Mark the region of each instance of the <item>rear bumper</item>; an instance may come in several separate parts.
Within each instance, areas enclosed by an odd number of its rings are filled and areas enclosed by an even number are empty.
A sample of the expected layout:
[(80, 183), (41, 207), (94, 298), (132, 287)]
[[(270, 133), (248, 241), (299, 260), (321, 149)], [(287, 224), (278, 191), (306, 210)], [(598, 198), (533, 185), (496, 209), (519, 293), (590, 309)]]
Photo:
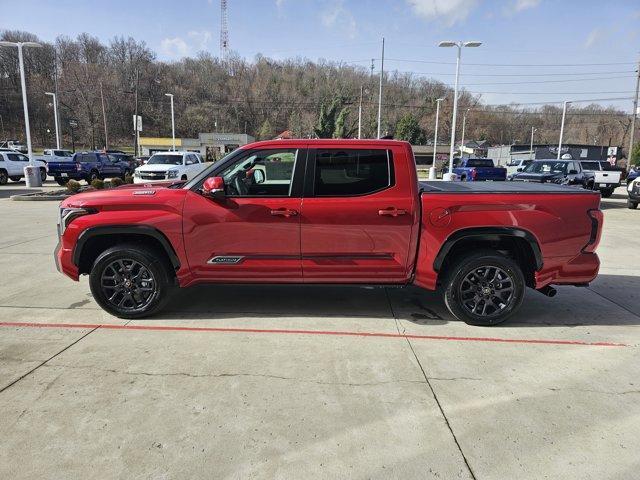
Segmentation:
[(600, 263), (598, 256), (594, 253), (582, 253), (567, 261), (563, 261), (557, 265), (543, 268), (540, 272), (536, 272), (535, 279), (537, 289), (553, 284), (558, 285), (578, 285), (590, 283), (598, 274)]

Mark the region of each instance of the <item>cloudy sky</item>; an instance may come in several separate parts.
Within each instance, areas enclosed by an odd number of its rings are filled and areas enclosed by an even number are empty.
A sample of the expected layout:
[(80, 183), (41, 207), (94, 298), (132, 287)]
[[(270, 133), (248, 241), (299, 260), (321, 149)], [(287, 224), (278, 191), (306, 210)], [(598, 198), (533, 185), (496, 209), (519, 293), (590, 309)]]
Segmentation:
[[(635, 85), (635, 65), (640, 54), (640, 2), (636, 0), (269, 0), (229, 0), (230, 47), (239, 55), (251, 59), (258, 53), (275, 58), (301, 57), (339, 61), (368, 67), (374, 57), (376, 72), (380, 65), (380, 38), (386, 37), (385, 70), (395, 70), (433, 78), (453, 84), (455, 50), (436, 47), (440, 40), (479, 40), (485, 43), (479, 48), (463, 50), (461, 83), (470, 91), (481, 94), (484, 101), (491, 104), (515, 102), (531, 104), (567, 100), (631, 98)], [(144, 41), (164, 60), (175, 60), (202, 50), (219, 54), (220, 0), (0, 0), (3, 13), (0, 28), (27, 30), (50, 42), (60, 35), (74, 36), (85, 31), (107, 42), (115, 36), (130, 36)], [(631, 100), (600, 100), (631, 112)]]

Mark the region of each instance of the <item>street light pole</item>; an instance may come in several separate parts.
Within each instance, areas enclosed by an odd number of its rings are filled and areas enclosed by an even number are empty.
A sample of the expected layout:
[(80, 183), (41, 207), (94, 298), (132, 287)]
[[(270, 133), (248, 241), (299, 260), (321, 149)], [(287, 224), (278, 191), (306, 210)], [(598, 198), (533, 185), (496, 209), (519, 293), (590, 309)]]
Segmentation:
[(100, 86), (101, 102), (102, 106), (103, 122), (104, 127), (105, 145), (105, 150), (108, 150), (108, 133), (106, 115), (105, 105), (103, 91), (103, 86), (102, 82), (100, 82)]
[(429, 170), (429, 179), (432, 180), (436, 178), (436, 165), (437, 147), (438, 129), (440, 102), (444, 100), (444, 98), (436, 99), (436, 113), (435, 126), (433, 148), (433, 159), (432, 166)]
[(535, 127), (531, 127), (531, 131), (530, 150), (530, 159), (533, 159), (533, 149), (534, 133), (536, 130), (536, 128)]
[(638, 111), (638, 104), (640, 88), (640, 61), (638, 64), (636, 83), (635, 95), (633, 105), (632, 119), (630, 133), (630, 140), (627, 164), (627, 171), (629, 171), (631, 167), (631, 156), (634, 146), (635, 127), (636, 119)]
[(33, 42), (18, 42), (0, 41), (0, 46), (17, 47), (18, 51), (19, 66), (20, 72), (22, 93), (24, 117), (29, 161), (29, 167), (24, 168), (25, 179), (28, 187), (38, 187), (42, 185), (42, 181), (39, 174), (34, 176), (30, 174), (35, 165), (33, 158), (30, 130), (28, 107), (26, 86), (23, 56), (23, 47), (40, 47), (43, 45)]
[(171, 114), (172, 134), (172, 150), (175, 151), (175, 133), (174, 112), (174, 95), (169, 93), (164, 94), (169, 97), (170, 97), (171, 107)]
[(463, 47), (478, 47), (483, 43), (478, 41), (459, 42), (449, 41), (444, 41), (439, 43), (439, 47), (457, 47), (456, 73), (455, 77), (454, 94), (454, 99), (452, 119), (450, 152), (449, 167), (449, 172), (445, 174), (443, 180), (447, 180), (449, 181), (453, 180), (453, 168), (455, 141), (455, 137), (457, 114), (458, 90), (461, 53)]
[(560, 160), (561, 156), (561, 151), (563, 140), (564, 129), (567, 107), (567, 105), (571, 103), (570, 101), (564, 101), (563, 104), (563, 109), (561, 125), (559, 141), (558, 149), (557, 154), (557, 160)]
[(362, 129), (362, 105), (363, 99), (364, 87), (365, 86), (361, 85), (360, 92), (360, 96), (358, 112), (358, 139), (361, 139)]
[(380, 139), (381, 137), (381, 126), (382, 104), (383, 89), (384, 67), (384, 54), (385, 40), (383, 36), (382, 41), (382, 50), (381, 65), (379, 85), (379, 97), (377, 129), (377, 138)]
[(463, 121), (462, 130), (461, 141), (460, 156), (462, 157), (464, 153), (465, 132), (467, 115), (471, 108), (467, 108), (463, 116)]
[(59, 126), (57, 108), (57, 101), (56, 94), (51, 92), (45, 92), (45, 95), (53, 96), (52, 97), (54, 113), (55, 128), (56, 136), (56, 148), (59, 149), (61, 148), (60, 143)]

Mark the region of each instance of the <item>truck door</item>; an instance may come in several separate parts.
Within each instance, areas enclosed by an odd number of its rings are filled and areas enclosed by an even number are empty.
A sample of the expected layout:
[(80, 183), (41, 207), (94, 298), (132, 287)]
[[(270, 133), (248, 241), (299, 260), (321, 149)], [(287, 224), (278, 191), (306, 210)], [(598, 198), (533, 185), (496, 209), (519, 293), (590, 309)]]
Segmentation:
[[(401, 282), (408, 278), (407, 265), (411, 247), (412, 229), (416, 220), (417, 198), (413, 198), (416, 191), (416, 185), (411, 186), (407, 168), (406, 154), (400, 147), (380, 148), (341, 147), (310, 150), (305, 183), (305, 196), (303, 200), (301, 224), (302, 258), (304, 282), (384, 283)], [(394, 155), (403, 161), (394, 164)]]
[(6, 156), (8, 161), (7, 164), (7, 171), (9, 176), (20, 177), (24, 177), (24, 167), (28, 165), (29, 159), (27, 156), (19, 153), (8, 153)]
[(300, 214), (302, 199), (302, 184), (305, 165), (306, 149), (282, 148), (239, 150), (227, 161), (211, 172), (208, 176), (221, 176), (225, 182), (225, 198), (216, 200), (201, 195), (198, 190), (205, 178), (186, 196), (183, 213), (183, 225), (185, 248), (190, 268), (198, 278), (213, 281), (254, 281), (284, 283), (301, 281), (302, 273), (300, 255)]

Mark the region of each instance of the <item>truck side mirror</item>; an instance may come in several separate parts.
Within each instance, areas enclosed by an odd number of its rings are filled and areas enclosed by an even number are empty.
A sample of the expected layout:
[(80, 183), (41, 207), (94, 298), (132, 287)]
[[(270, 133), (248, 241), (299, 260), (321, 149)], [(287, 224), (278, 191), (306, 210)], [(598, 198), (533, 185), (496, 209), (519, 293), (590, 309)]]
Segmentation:
[(522, 172), (524, 169), (522, 167), (518, 167), (520, 168), (517, 168), (517, 172)]
[(225, 186), (223, 177), (208, 177), (204, 182), (202, 186), (202, 194), (207, 197), (217, 199), (221, 199), (225, 197)]
[(569, 169), (569, 174), (573, 175), (578, 174), (578, 171), (574, 169), (570, 170)]

